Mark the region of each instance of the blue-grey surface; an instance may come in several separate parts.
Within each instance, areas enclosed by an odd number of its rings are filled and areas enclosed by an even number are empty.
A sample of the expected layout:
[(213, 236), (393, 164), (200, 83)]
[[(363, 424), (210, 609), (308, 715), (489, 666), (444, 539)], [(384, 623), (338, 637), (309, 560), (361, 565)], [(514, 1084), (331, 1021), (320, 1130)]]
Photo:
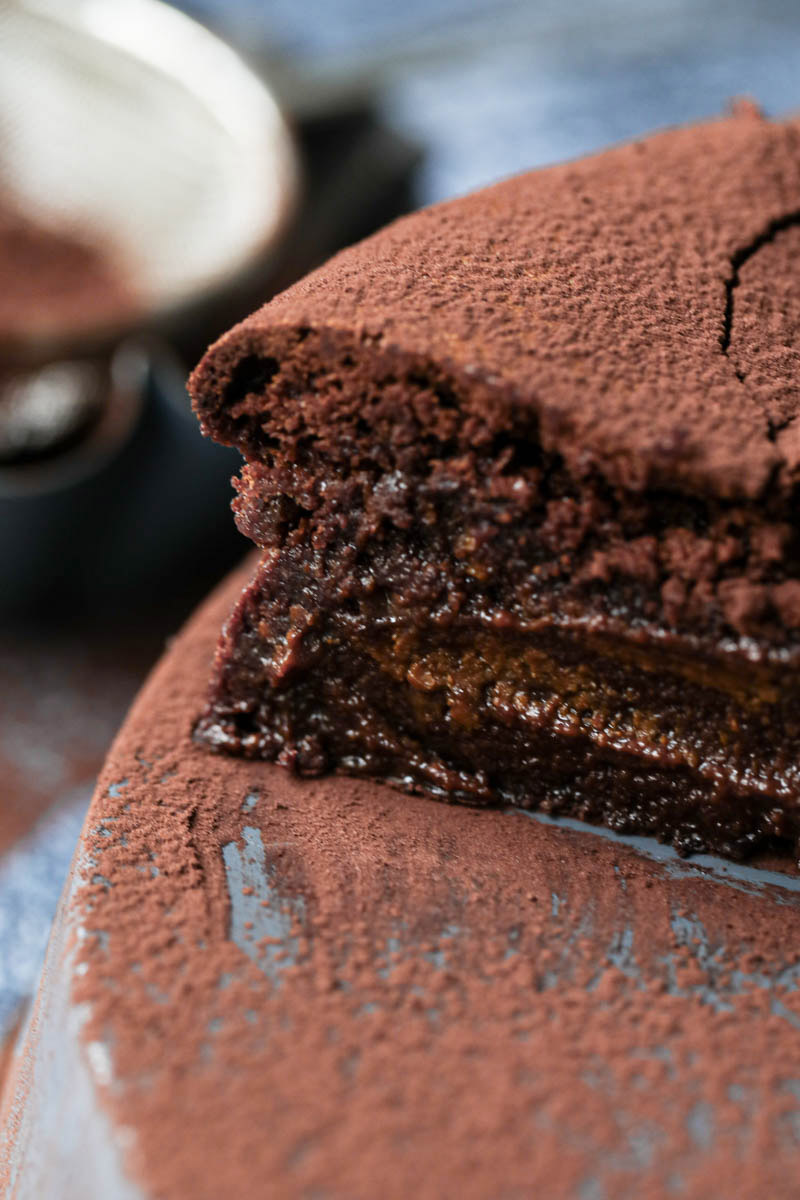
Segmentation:
[(735, 95), (751, 94), (771, 113), (800, 107), (800, 7), (795, 0), (751, 0), (741, 3), (712, 0), (543, 0), (531, 3), (520, 0), (407, 0), (402, 4), (376, 3), (372, 0), (223, 0), (185, 0), (184, 8), (224, 31), (250, 53), (266, 49), (292, 63), (304, 80), (346, 83), (364, 79), (382, 87), (389, 115), (400, 128), (419, 137), (429, 152), (421, 196), (427, 202), (465, 191), (527, 167), (579, 155), (655, 127), (719, 113)]
[(88, 799), (87, 793), (82, 789), (64, 797), (34, 829), (31, 833), (0, 860), (0, 1035), (13, 1021), (22, 1002), (29, 996), (39, 972), (53, 917), (78, 840)]
[[(0, 1161), (3, 1171), (3, 1195), (20, 1200), (79, 1197), (83, 1200), (143, 1200), (143, 1192), (126, 1176), (122, 1158), (131, 1145), (131, 1131), (113, 1122), (97, 1095), (111, 1081), (111, 1062), (108, 1045), (98, 1039), (81, 1044), (89, 1007), (72, 1003), (72, 982), (76, 972), (75, 955), (83, 933), (68, 908), (82, 877), (77, 866), (69, 875), (61, 910), (62, 919), (55, 922), (42, 971), (43, 986), (37, 1006), (23, 1028), (24, 1068), (4, 1079), (3, 1105), (7, 1118), (0, 1128)], [(7, 862), (18, 875), (18, 896), (40, 911), (29, 881), (48, 861), (48, 846), (59, 848), (76, 838), (74, 824), (82, 821), (85, 802), (65, 805), (46, 830), (42, 829)]]

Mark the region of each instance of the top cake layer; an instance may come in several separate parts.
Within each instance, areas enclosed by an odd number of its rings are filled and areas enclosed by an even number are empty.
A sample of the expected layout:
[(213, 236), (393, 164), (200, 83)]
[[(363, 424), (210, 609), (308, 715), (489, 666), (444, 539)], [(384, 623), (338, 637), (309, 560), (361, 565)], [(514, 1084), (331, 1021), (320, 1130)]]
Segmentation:
[[(268, 304), (227, 336), (239, 352), (249, 336), (257, 354), (265, 328), (340, 331), (377, 351), (397, 348), (470, 383), (473, 403), (534, 412), (544, 449), (561, 453), (573, 475), (596, 470), (612, 484), (635, 489), (665, 485), (725, 498), (756, 498), (771, 488), (787, 494), (800, 468), (800, 439), (792, 422), (798, 411), (797, 340), (800, 329), (800, 287), (794, 267), (800, 240), (800, 122), (770, 123), (746, 105), (729, 118), (667, 132), (576, 162), (524, 175), (477, 194), (415, 213), (345, 252)], [(208, 430), (249, 450), (243, 424), (208, 408), (201, 393), (200, 410)], [(224, 344), (217, 347), (216, 368), (224, 370)]]

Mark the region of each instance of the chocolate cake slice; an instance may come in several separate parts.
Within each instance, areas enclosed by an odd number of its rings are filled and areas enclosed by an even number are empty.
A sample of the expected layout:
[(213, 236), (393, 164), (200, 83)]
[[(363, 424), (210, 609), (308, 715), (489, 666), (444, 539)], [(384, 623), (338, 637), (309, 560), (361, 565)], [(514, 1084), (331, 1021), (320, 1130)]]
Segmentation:
[(800, 459), (800, 122), (771, 123), (745, 105), (728, 118), (654, 136), (585, 160), (532, 173), (405, 218), (339, 256), (237, 326), (212, 347), (192, 377), (191, 391), (204, 431), (246, 457), (234, 506), (239, 526), (262, 549), (262, 561), (222, 633), (210, 694), (195, 735), (216, 749), (278, 761), (304, 775), (336, 770), (374, 776), (451, 800), (536, 807), (670, 839), (682, 852), (710, 848), (733, 854), (800, 835), (800, 550), (797, 500)]

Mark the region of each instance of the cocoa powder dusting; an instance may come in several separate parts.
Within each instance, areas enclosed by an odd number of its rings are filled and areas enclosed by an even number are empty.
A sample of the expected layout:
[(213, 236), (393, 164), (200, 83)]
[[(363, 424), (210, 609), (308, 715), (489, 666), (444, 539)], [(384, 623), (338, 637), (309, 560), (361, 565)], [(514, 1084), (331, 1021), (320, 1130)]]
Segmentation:
[(3, 358), (43, 339), (81, 333), (131, 319), (139, 307), (133, 280), (121, 260), (121, 255), (105, 234), (46, 224), (24, 212), (14, 197), (0, 193), (0, 350)]
[(300, 781), (272, 765), (212, 757), (189, 741), (220, 622), (247, 576), (241, 574), (212, 598), (154, 672), (111, 752), (86, 825), (85, 848), (91, 862), (75, 905), (86, 934), (73, 999), (91, 1006), (86, 1038), (109, 1046), (114, 1078), (104, 1097), (115, 1123), (130, 1130), (127, 1167), (147, 1195), (168, 1198), (262, 1195), (310, 1197), (657, 1197), (795, 1196), (800, 1134), (800, 895), (794, 875), (759, 884), (744, 868), (705, 868), (661, 850), (662, 862), (612, 839), (542, 823), (523, 814), (452, 807), (348, 778)]

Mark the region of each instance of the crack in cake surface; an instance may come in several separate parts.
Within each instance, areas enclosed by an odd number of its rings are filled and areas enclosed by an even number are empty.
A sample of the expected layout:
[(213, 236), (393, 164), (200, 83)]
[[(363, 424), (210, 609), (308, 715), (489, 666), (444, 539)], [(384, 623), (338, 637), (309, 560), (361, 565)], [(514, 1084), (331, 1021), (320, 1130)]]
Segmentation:
[[(725, 280), (725, 289), (726, 295), (721, 344), (722, 353), (728, 355), (733, 332), (734, 298), (735, 289), (740, 285), (740, 272), (745, 263), (766, 245), (772, 242), (778, 234), (790, 228), (800, 225), (800, 209), (770, 221), (762, 232), (747, 245), (736, 251), (731, 258), (731, 276)], [(737, 371), (737, 376), (743, 383), (745, 376)]]

